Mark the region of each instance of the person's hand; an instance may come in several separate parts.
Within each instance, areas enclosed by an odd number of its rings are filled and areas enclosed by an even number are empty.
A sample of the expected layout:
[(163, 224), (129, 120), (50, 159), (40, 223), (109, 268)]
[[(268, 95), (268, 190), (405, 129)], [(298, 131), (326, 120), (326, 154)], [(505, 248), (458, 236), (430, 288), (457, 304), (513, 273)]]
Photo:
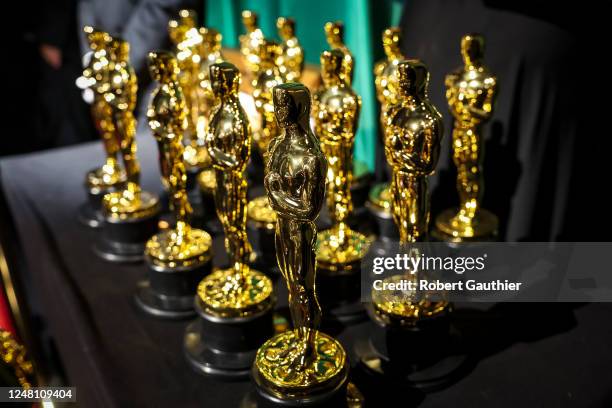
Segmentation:
[(46, 63), (50, 66), (55, 69), (61, 68), (62, 64), (62, 53), (61, 49), (55, 46), (47, 44), (41, 44), (39, 49), (41, 56)]

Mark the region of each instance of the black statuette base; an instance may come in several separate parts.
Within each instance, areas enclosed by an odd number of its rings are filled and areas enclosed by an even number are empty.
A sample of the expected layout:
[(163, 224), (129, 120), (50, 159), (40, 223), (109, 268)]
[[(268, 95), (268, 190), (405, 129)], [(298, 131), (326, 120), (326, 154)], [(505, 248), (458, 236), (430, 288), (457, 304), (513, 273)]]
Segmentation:
[(159, 211), (154, 214), (144, 218), (120, 220), (109, 217), (105, 217), (102, 227), (102, 235), (94, 245), (94, 252), (103, 259), (112, 262), (139, 262), (143, 260), (146, 241), (157, 232), (159, 217)]
[(272, 272), (277, 272), (277, 265), (275, 242), (275, 233), (274, 229), (265, 228), (264, 226), (259, 226), (256, 222), (248, 221), (247, 224), (247, 231), (250, 243), (252, 244), (253, 253), (255, 254), (255, 262), (253, 262), (253, 266), (257, 269), (262, 270), (268, 270)]
[(347, 272), (339, 272), (326, 269), (324, 265), (319, 264), (317, 269), (317, 280), (316, 285), (318, 292), (319, 301), (324, 312), (323, 316), (324, 322), (338, 322), (344, 324), (352, 324), (367, 320), (367, 313), (361, 301), (361, 281), (360, 264), (352, 265), (352, 269)]
[[(464, 376), (471, 368), (471, 362), (461, 343), (461, 339), (450, 323), (450, 313), (444, 313), (438, 316), (424, 319), (413, 327), (385, 327), (379, 324), (373, 324), (367, 343), (362, 345), (362, 350), (356, 350), (360, 357), (358, 368), (361, 373), (370, 378), (365, 383), (374, 384), (387, 380), (404, 384), (428, 392), (439, 390), (455, 382)], [(363, 385), (364, 391), (367, 387)]]
[(328, 389), (323, 389), (311, 394), (303, 396), (295, 397), (280, 398), (268, 390), (264, 384), (257, 369), (253, 367), (252, 374), (255, 390), (248, 394), (241, 404), (241, 408), (269, 408), (292, 407), (327, 408), (337, 408), (348, 407), (347, 400), (348, 372), (348, 365), (342, 374), (343, 378), (338, 383), (335, 387)]
[(196, 296), (195, 305), (199, 318), (187, 327), (184, 340), (184, 351), (188, 362), (199, 373), (225, 380), (239, 380), (247, 378), (259, 347), (274, 334), (273, 317), (274, 301), (270, 302), (269, 307), (256, 315), (238, 318), (224, 318), (211, 315), (204, 311), (200, 299)]
[(166, 268), (152, 264), (146, 258), (148, 265), (148, 279), (139, 283), (134, 299), (137, 306), (144, 312), (154, 317), (177, 320), (194, 317), (196, 313), (193, 306), (193, 300), (198, 284), (205, 276), (211, 272), (212, 264), (210, 260), (202, 264), (186, 268)]

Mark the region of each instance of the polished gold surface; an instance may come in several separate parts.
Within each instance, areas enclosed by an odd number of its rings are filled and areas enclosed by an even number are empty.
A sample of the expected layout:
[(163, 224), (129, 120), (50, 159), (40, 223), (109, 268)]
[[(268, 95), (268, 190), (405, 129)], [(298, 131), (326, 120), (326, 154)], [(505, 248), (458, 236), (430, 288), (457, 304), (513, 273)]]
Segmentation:
[(295, 22), (292, 18), (280, 17), (277, 20), (277, 27), (279, 36), (281, 40), (281, 52), (277, 62), (280, 72), (285, 82), (296, 82), (300, 80), (304, 66), (304, 51), (297, 38), (295, 32)]
[(275, 239), (278, 263), (289, 293), (288, 301), (293, 323), (293, 330), (277, 335), (265, 343), (258, 351), (255, 366), (270, 390), (285, 398), (296, 393), (307, 393), (318, 387), (345, 379), (346, 353), (338, 342), (317, 330), (321, 319), (321, 312), (315, 289), (316, 271), (315, 245), (316, 239), (316, 227), (314, 223), (323, 204), (327, 169), (327, 162), (316, 138), (310, 128), (310, 93), (303, 84), (287, 83), (274, 88), (273, 96), (276, 118), (282, 130), (281, 134), (272, 141), (266, 166), (265, 188), (272, 208), (277, 214)]
[(382, 35), (382, 42), (386, 58), (376, 63), (374, 69), (375, 83), (377, 98), (381, 106), (381, 123), (384, 127), (385, 121), (383, 116), (386, 111), (388, 106), (398, 103), (398, 91), (399, 83), (397, 69), (399, 62), (405, 59), (402, 54), (401, 49), (401, 44), (400, 29), (397, 27), (390, 27), (385, 30)]
[(317, 331), (313, 333), (313, 346), (310, 362), (300, 369), (286, 361), (298, 360), (303, 346), (298, 331), (290, 330), (275, 336), (263, 344), (258, 350), (255, 361), (256, 366), (271, 391), (281, 398), (296, 396), (302, 396), (326, 386), (332, 387), (335, 379), (342, 376), (346, 370), (346, 354), (341, 344), (332, 337)]
[(149, 53), (149, 69), (153, 79), (159, 83), (153, 94), (147, 112), (148, 123), (157, 142), (160, 154), (160, 167), (163, 178), (168, 186), (170, 206), (174, 213), (177, 225), (173, 228), (165, 230), (152, 237), (146, 244), (145, 255), (155, 264), (169, 268), (187, 267), (205, 262), (210, 259), (212, 239), (207, 232), (190, 227), (189, 220), (192, 210), (187, 197), (186, 185), (187, 181), (186, 170), (184, 162), (182, 136), (187, 124), (186, 118), (187, 114), (184, 97), (177, 78), (179, 70), (177, 60), (173, 54), (161, 51)]
[(213, 194), (216, 189), (216, 174), (215, 170), (211, 168), (201, 171), (198, 175), (197, 179), (199, 186), (201, 190), (208, 193)]
[(231, 267), (226, 270), (218, 271), (203, 279), (198, 289), (198, 295), (206, 309), (219, 315), (235, 317), (259, 311), (271, 303), (272, 281), (261, 273), (250, 268), (248, 264), (252, 249), (247, 237), (246, 228), (247, 182), (243, 174), (250, 156), (251, 137), (248, 119), (240, 103), (238, 92), (241, 78), (238, 68), (227, 62), (212, 65), (210, 69), (210, 78), (216, 101), (210, 119), (205, 139), (207, 149), (212, 160), (216, 176), (215, 207), (225, 235), (225, 245)]
[[(399, 230), (400, 248), (410, 251), (410, 244), (425, 239), (427, 234), (430, 214), (428, 184), (427, 177), (433, 173), (438, 162), (443, 128), (442, 116), (428, 99), (428, 91), (429, 73), (424, 64), (416, 60), (406, 60), (398, 63), (398, 78), (399, 82), (398, 103), (389, 106), (386, 114), (385, 139), (385, 154), (393, 173), (391, 188), (393, 218)], [(373, 291), (374, 308), (383, 315), (398, 315), (409, 321), (415, 321), (430, 313), (438, 313), (446, 308), (447, 302), (427, 302), (427, 297), (417, 303), (408, 300), (397, 302), (378, 297), (377, 291)], [(403, 274), (385, 278), (392, 280), (406, 278)]]
[(314, 129), (321, 143), (321, 148), (328, 161), (327, 180), (327, 205), (333, 227), (318, 234), (317, 247), (317, 259), (325, 269), (338, 270), (351, 268), (365, 256), (371, 243), (366, 236), (350, 228), (346, 222), (353, 210), (351, 190), (353, 179), (353, 149), (355, 136), (358, 124), (361, 105), (361, 99), (347, 82), (347, 71), (353, 68), (346, 64), (344, 52), (338, 48), (331, 51), (324, 51), (321, 56), (321, 66), (323, 85), (313, 97), (313, 105), (312, 116), (314, 120)]
[(239, 36), (240, 50), (246, 62), (246, 65), (250, 75), (255, 77), (259, 71), (260, 60), (259, 49), (264, 38), (262, 31), (258, 26), (258, 17), (255, 12), (248, 10), (244, 10), (242, 13), (242, 21), (246, 31), (246, 34)]
[(335, 22), (329, 22), (325, 24), (324, 28), (326, 39), (331, 49), (340, 49), (344, 54), (344, 62), (345, 66), (343, 72), (345, 82), (350, 86), (352, 84), (354, 63), (352, 54), (344, 42), (344, 25), (340, 20)]
[[(0, 359), (6, 364), (12, 367), (20, 387), (27, 389), (31, 387), (31, 380), (34, 375), (34, 370), (32, 362), (28, 359), (25, 347), (16, 340), (11, 332), (0, 328)], [(2, 383), (7, 385), (7, 382)]]
[(281, 54), (281, 48), (276, 42), (262, 38), (260, 46), (257, 51), (259, 58), (259, 71), (253, 82), (253, 96), (256, 108), (260, 116), (260, 124), (256, 127), (260, 130), (255, 132), (253, 136), (255, 142), (260, 152), (265, 159), (270, 142), (277, 136), (280, 131), (274, 115), (274, 109), (272, 91), (274, 87), (284, 82), (277, 64), (278, 59)]
[(184, 142), (186, 146), (184, 154), (186, 164), (190, 167), (201, 169), (210, 166), (210, 160), (203, 145), (203, 133), (205, 126), (204, 121), (208, 114), (206, 109), (211, 103), (207, 103), (205, 90), (200, 83), (201, 64), (203, 60), (204, 38), (197, 26), (197, 14), (192, 10), (179, 10), (179, 19), (168, 22), (168, 29), (169, 35), (175, 47), (175, 51), (180, 71), (178, 75), (179, 83), (184, 94), (187, 111), (187, 126), (184, 133)]
[(108, 48), (110, 57), (109, 64), (109, 84), (104, 95), (104, 100), (110, 105), (112, 112), (112, 119), (125, 170), (127, 182), (124, 188), (119, 191), (106, 194), (103, 198), (102, 203), (103, 212), (112, 218), (121, 219), (131, 219), (144, 218), (159, 212), (159, 200), (154, 194), (142, 190), (139, 184), (140, 174), (140, 166), (136, 156), (137, 151), (136, 140), (136, 120), (133, 112), (136, 107), (137, 91), (138, 87), (136, 74), (129, 62), (129, 45), (126, 41), (119, 38), (113, 38)]
[(117, 159), (120, 149), (120, 145), (117, 139), (114, 124), (112, 107), (106, 100), (104, 96), (110, 86), (110, 68), (111, 62), (110, 49), (113, 39), (108, 33), (97, 30), (87, 25), (84, 30), (90, 48), (92, 52), (90, 60), (83, 71), (82, 78), (87, 87), (93, 91), (94, 98), (91, 107), (91, 111), (94, 123), (102, 139), (106, 155), (106, 159), (104, 165), (88, 173), (86, 179), (87, 186), (91, 189), (100, 189), (104, 190), (110, 187), (120, 187), (125, 181), (125, 172), (119, 164)]
[(484, 38), (477, 34), (464, 35), (461, 41), (461, 50), (464, 66), (448, 75), (445, 80), (447, 98), (450, 110), (455, 120), (452, 134), (453, 160), (457, 168), (457, 188), (460, 202), (458, 212), (450, 208), (436, 218), (436, 227), (452, 240), (458, 241), (471, 238), (489, 237), (496, 234), (498, 225), (498, 217), (481, 207), (484, 183), (482, 170), (483, 152), (482, 127), (491, 117), (498, 86), (498, 80), (483, 63), (484, 51)]

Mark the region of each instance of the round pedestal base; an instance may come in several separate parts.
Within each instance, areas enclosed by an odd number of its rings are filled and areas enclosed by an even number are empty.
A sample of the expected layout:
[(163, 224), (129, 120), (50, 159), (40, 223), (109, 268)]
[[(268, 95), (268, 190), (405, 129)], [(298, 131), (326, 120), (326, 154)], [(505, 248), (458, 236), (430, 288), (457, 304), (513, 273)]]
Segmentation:
[(158, 318), (174, 320), (180, 320), (194, 317), (196, 313), (193, 308), (193, 298), (190, 296), (165, 296), (155, 292), (150, 286), (148, 281), (144, 280), (138, 283), (137, 291), (134, 296), (135, 303), (138, 308), (147, 314)]
[(93, 208), (89, 202), (85, 202), (79, 207), (77, 217), (78, 221), (83, 225), (92, 228), (100, 228), (103, 222), (103, 217), (100, 211)]
[(374, 221), (376, 226), (376, 234), (380, 240), (399, 240), (399, 232), (390, 211), (375, 205), (368, 200), (365, 205), (371, 217)]
[(94, 245), (94, 252), (103, 259), (112, 262), (139, 262), (143, 260), (144, 256), (144, 250), (146, 241), (157, 231), (159, 218), (159, 210), (153, 214), (143, 218), (129, 219), (117, 219), (110, 217), (104, 217), (102, 228), (102, 233), (98, 240)]
[(148, 258), (144, 258), (148, 264), (148, 280), (139, 283), (135, 296), (135, 304), (144, 312), (155, 317), (170, 319), (181, 319), (195, 316), (194, 304), (193, 300), (199, 283), (205, 276), (211, 272), (212, 264), (210, 258), (201, 264), (197, 264), (190, 267), (176, 268), (163, 267), (151, 264)]
[(318, 296), (321, 307), (324, 312), (323, 317), (324, 323), (338, 322), (342, 324), (352, 324), (367, 320), (367, 314), (361, 299), (361, 281), (360, 264), (358, 263), (351, 266), (351, 271), (333, 271), (328, 269), (323, 265), (318, 265), (316, 286), (318, 290)]
[(247, 395), (241, 405), (242, 408), (268, 408), (291, 407), (333, 408), (337, 408), (348, 407), (347, 389), (348, 383), (348, 371), (342, 375), (345, 376), (334, 388), (314, 390), (312, 394), (291, 398), (280, 398), (268, 390), (262, 381), (259, 372), (254, 368), (252, 371), (252, 375), (255, 386), (255, 390)]
[(199, 318), (187, 327), (184, 339), (184, 351), (188, 362), (199, 373), (225, 380), (239, 380), (248, 378), (258, 347), (274, 334), (273, 318), (272, 314), (275, 301), (271, 301), (268, 308), (259, 313), (250, 316), (237, 318), (223, 318), (207, 314), (201, 307), (199, 298), (196, 297), (195, 306)]
[(387, 381), (405, 385), (427, 392), (441, 389), (457, 381), (469, 372), (473, 366), (473, 362), (463, 348), (460, 335), (450, 324), (450, 317), (448, 313), (443, 313), (438, 316), (426, 319), (412, 327), (396, 327), (373, 324), (369, 339), (356, 346), (359, 357), (358, 369), (365, 378), (363, 388), (374, 387)]
[(480, 208), (471, 223), (462, 222), (457, 216), (458, 209), (447, 209), (438, 216), (435, 221), (435, 227), (432, 232), (435, 239), (446, 242), (470, 242), (495, 241), (498, 233), (498, 219), (492, 212)]
[(144, 249), (145, 245), (144, 243), (136, 244), (132, 244), (117, 242), (112, 242), (102, 238), (93, 244), (93, 249), (94, 253), (106, 261), (118, 263), (135, 263), (142, 262), (144, 257)]

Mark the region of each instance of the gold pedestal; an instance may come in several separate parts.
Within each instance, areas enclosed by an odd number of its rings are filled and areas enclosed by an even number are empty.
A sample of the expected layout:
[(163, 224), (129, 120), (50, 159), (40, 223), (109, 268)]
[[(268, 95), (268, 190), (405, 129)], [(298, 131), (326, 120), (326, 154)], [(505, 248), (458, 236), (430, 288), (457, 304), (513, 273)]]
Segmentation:
[(469, 217), (453, 209), (447, 209), (438, 216), (435, 221), (436, 231), (434, 231), (435, 237), (445, 241), (456, 242), (493, 239), (497, 236), (498, 230), (498, 218), (492, 213), (484, 209), (479, 209), (476, 213), (474, 217)]
[(257, 354), (253, 368), (253, 377), (258, 390), (264, 390), (270, 397), (285, 401), (290, 401), (297, 403), (301, 400), (307, 401), (315, 400), (319, 397), (337, 393), (339, 401), (346, 401), (346, 390), (349, 368), (346, 353), (338, 341), (324, 333), (317, 331), (315, 343), (315, 355), (311, 357), (311, 362), (301, 371), (292, 371), (293, 360), (300, 357), (300, 341), (295, 331), (291, 330), (272, 337), (261, 346)]

